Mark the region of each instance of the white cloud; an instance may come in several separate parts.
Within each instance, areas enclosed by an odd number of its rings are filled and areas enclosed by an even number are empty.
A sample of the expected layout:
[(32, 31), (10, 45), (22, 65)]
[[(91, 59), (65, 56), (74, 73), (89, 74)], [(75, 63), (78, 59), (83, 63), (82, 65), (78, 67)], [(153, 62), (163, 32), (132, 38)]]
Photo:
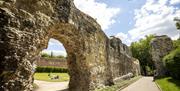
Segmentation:
[(77, 8), (84, 12), (85, 13), (96, 19), (97, 19), (97, 21), (101, 26), (103, 30), (105, 30), (109, 29), (110, 26), (116, 22), (116, 20), (114, 18), (120, 13), (120, 9), (118, 8), (112, 7), (108, 7), (108, 5), (104, 3), (97, 2), (94, 0), (74, 0), (74, 2)]
[(170, 0), (170, 4), (175, 5), (180, 4), (180, 0)]
[(130, 40), (129, 35), (121, 32), (119, 33), (114, 37), (120, 38), (118, 39), (121, 39), (121, 41), (129, 46), (132, 41)]
[(127, 39), (128, 37), (128, 35), (121, 32), (119, 33), (114, 37), (116, 37), (122, 40), (122, 41)]
[(154, 0), (147, 0), (147, 2), (139, 9), (135, 10), (135, 18), (134, 16), (135, 23), (134, 28), (129, 31), (128, 32), (128, 36), (130, 36), (130, 40), (132, 41), (136, 41), (141, 38), (144, 38), (145, 35), (153, 34), (160, 35), (167, 35), (174, 39), (175, 37), (176, 39), (178, 35), (178, 31), (177, 31), (175, 26), (175, 22), (173, 21), (174, 17), (180, 16), (180, 10), (178, 10), (175, 6), (169, 5), (168, 4), (168, 0), (158, 0), (160, 1)]

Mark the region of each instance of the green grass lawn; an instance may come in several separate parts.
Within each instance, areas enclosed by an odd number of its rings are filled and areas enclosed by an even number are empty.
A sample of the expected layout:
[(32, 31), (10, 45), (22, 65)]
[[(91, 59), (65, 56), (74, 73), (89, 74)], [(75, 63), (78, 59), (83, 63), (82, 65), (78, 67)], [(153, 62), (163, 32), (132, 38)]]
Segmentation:
[(180, 81), (173, 79), (170, 77), (164, 77), (166, 78), (161, 78), (156, 80), (156, 82), (160, 87), (162, 90), (163, 91), (180, 91)]
[(34, 77), (36, 81), (37, 80), (45, 81), (54, 82), (58, 82), (69, 81), (69, 77), (68, 73), (51, 73), (51, 76), (56, 75), (60, 76), (59, 77), (59, 79), (55, 80), (51, 80), (51, 78), (47, 75), (50, 73), (35, 73)]

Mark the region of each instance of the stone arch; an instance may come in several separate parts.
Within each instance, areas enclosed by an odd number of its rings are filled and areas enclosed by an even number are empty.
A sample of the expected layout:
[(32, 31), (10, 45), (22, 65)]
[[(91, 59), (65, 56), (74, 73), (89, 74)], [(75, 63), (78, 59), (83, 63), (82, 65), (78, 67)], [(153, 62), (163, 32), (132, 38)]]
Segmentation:
[[(104, 71), (107, 70), (106, 56), (103, 56), (107, 54), (99, 53), (99, 51), (104, 51), (102, 52), (106, 53), (106, 41), (99, 41), (99, 38), (97, 37), (102, 37), (102, 39), (106, 38), (106, 36), (102, 36), (98, 34), (95, 34), (98, 32), (91, 32), (91, 30), (89, 30), (89, 32), (79, 29), (81, 30), (79, 30), (70, 24), (59, 24), (52, 27), (52, 30), (51, 37), (60, 41), (61, 41), (65, 48), (67, 52), (67, 57), (70, 74), (70, 78), (69, 89), (73, 91), (85, 91), (92, 90), (97, 87), (95, 86), (106, 84), (108, 83), (109, 84), (107, 81), (107, 76), (103, 74), (107, 73)], [(103, 78), (103, 79), (101, 78), (102, 76)]]
[(9, 90), (10, 91), (27, 91), (32, 90), (32, 86), (33, 80), (32, 81), (33, 73), (33, 62), (38, 58), (37, 56), (42, 49), (46, 48), (49, 38), (53, 38), (58, 40), (62, 42), (67, 51), (68, 55), (68, 64), (70, 72), (70, 77), (69, 91), (86, 91), (93, 90), (98, 87), (105, 85), (110, 85), (112, 82), (111, 73), (109, 69), (108, 60), (108, 39), (104, 33), (102, 32), (100, 27), (94, 19), (83, 13), (74, 7), (73, 0), (17, 0), (2, 0), (0, 4), (0, 53), (3, 55), (0, 55), (0, 90), (3, 91)]

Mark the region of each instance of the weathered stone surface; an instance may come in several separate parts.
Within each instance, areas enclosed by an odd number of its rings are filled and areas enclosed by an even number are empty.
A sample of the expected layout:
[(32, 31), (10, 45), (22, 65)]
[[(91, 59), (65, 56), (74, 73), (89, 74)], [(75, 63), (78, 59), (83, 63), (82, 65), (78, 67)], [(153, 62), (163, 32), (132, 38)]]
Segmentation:
[[(33, 81), (32, 79), (34, 71), (33, 69), (33, 65), (35, 61), (38, 57), (37, 56), (41, 51), (47, 47), (48, 42), (51, 37), (60, 41), (61, 41), (66, 49), (68, 56), (67, 60), (69, 68), (70, 79), (69, 88), (70, 91), (90, 91), (95, 89), (95, 88), (113, 84), (113, 79), (121, 76), (126, 74), (130, 72), (137, 72), (133, 67), (138, 68), (138, 66), (133, 64), (138, 62), (133, 60), (127, 46), (119, 44), (119, 42), (113, 42), (113, 40), (109, 40), (102, 30), (98, 23), (92, 18), (78, 10), (74, 5), (72, 0), (1, 0), (0, 3), (0, 68), (0, 91), (28, 91), (32, 90), (32, 85)], [(118, 70), (115, 69), (114, 66), (118, 68)], [(118, 63), (118, 65), (115, 64)]]
[(130, 73), (133, 73), (134, 76), (136, 76), (140, 74), (140, 68), (139, 61), (136, 59), (132, 57), (132, 54), (129, 48), (124, 44), (122, 42), (119, 38), (113, 37), (110, 38), (109, 54), (109, 62), (111, 69), (113, 79), (116, 83), (116, 80), (121, 80), (118, 78), (123, 78), (121, 77)]
[(167, 37), (169, 36), (163, 35), (161, 36), (155, 36), (155, 37), (151, 42), (151, 44), (150, 42), (152, 49), (151, 47), (151, 51), (152, 59), (155, 65), (156, 73), (157, 76), (162, 76), (166, 74), (166, 71), (165, 66), (162, 60), (162, 59), (165, 55), (169, 54), (169, 53), (173, 48), (173, 43), (171, 39), (172, 38)]

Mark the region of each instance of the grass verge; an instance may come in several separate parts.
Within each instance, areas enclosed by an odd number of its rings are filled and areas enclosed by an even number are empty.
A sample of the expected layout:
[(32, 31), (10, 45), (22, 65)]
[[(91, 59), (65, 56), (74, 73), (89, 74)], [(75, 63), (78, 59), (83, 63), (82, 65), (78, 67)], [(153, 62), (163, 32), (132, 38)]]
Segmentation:
[(51, 76), (54, 76), (52, 75), (57, 76), (58, 74), (59, 78), (60, 79), (52, 80), (51, 79), (48, 75), (50, 73), (35, 73), (34, 77), (36, 81), (37, 80), (45, 81), (54, 82), (58, 82), (69, 81), (69, 77), (68, 73), (51, 73)]
[(180, 91), (180, 81), (178, 80), (176, 80), (171, 77), (162, 77), (164, 78), (160, 78), (155, 81), (160, 87), (162, 90), (163, 91)]
[(97, 91), (114, 91), (121, 90), (134, 82), (141, 78), (141, 76), (139, 76), (137, 77), (131, 78), (130, 80), (126, 80), (121, 82), (119, 82), (116, 84), (112, 86), (108, 86), (104, 88), (94, 90)]

